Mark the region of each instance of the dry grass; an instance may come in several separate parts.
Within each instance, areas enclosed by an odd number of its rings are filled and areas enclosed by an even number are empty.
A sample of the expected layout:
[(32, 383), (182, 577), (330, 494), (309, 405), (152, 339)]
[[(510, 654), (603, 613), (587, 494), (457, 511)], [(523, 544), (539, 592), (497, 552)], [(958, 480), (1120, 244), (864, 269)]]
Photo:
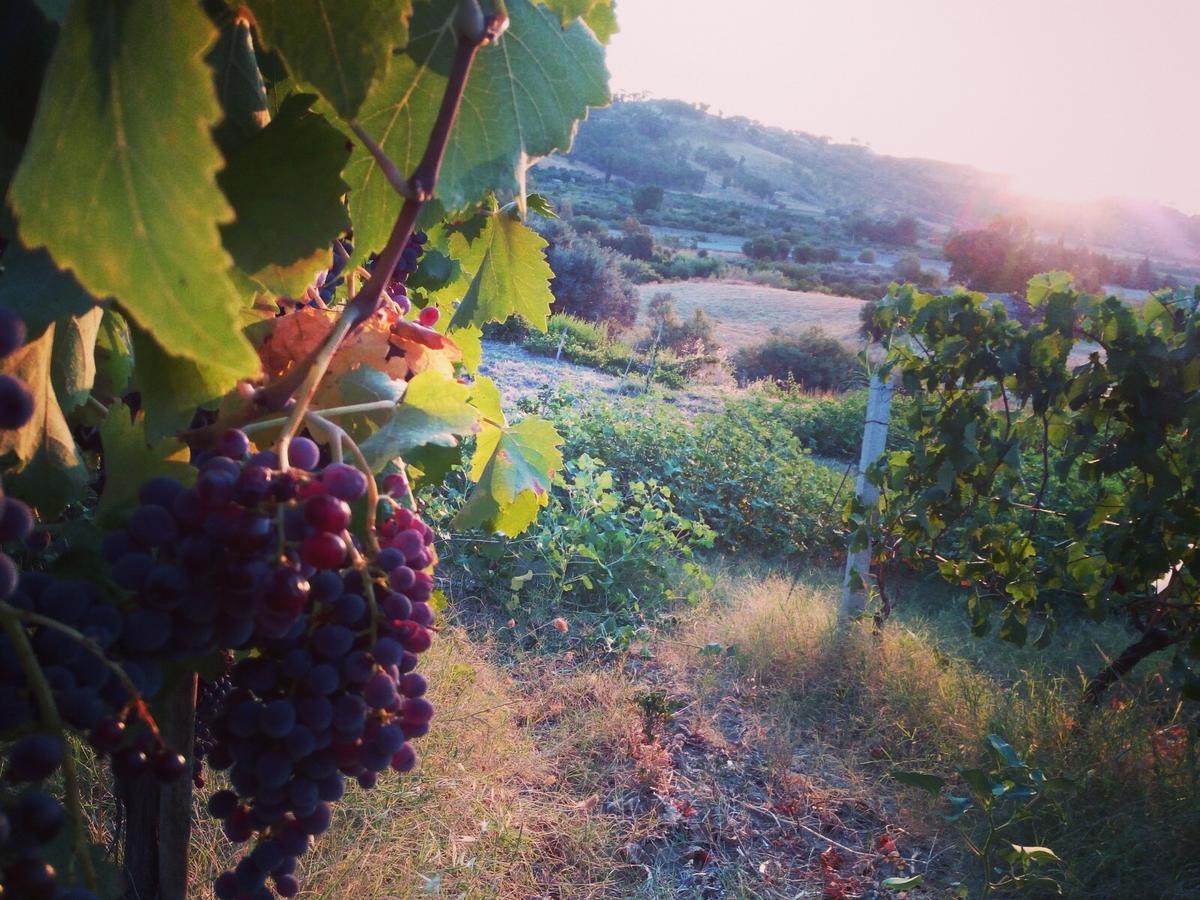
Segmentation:
[(1164, 699), (1153, 671), (1116, 693), (1104, 710), (1089, 713), (1079, 707), (1080, 683), (1061, 658), (1031, 668), (1028, 655), (989, 641), (978, 652), (990, 655), (986, 667), (957, 653), (955, 637), (937, 630), (937, 618), (890, 622), (878, 636), (865, 625), (838, 635), (834, 612), (838, 588), (833, 579), (805, 578), (797, 584), (777, 575), (744, 572), (723, 581), (724, 606), (697, 616), (684, 641), (693, 648), (714, 642), (737, 650), (719, 658), (686, 649), (677, 657), (710, 706), (733, 696), (745, 707), (758, 710), (778, 737), (777, 785), (794, 785), (800, 810), (822, 803), (835, 810), (871, 797), (896, 831), (902, 852), (941, 884), (966, 873), (969, 862), (962, 852), (945, 849), (953, 838), (924, 799), (897, 787), (885, 774), (894, 767), (951, 774), (955, 766), (982, 763), (981, 739), (992, 732), (1005, 736), (1033, 764), (1075, 779), (1075, 788), (1065, 804), (1066, 824), (1042, 822), (1040, 836), (1066, 860), (1065, 891), (1075, 897), (1193, 897), (1200, 888), (1200, 759), (1184, 711)]
[(648, 304), (655, 294), (666, 291), (674, 296), (679, 317), (685, 320), (692, 316), (695, 309), (700, 309), (715, 322), (717, 335), (723, 349), (729, 352), (763, 341), (775, 327), (789, 333), (817, 326), (830, 335), (858, 349), (862, 342), (858, 334), (859, 314), (863, 301), (854, 298), (795, 291), (757, 285), (696, 280), (692, 281), (640, 285), (638, 289), (641, 301), (640, 320), (646, 320)]
[[(969, 873), (970, 860), (929, 801), (897, 785), (886, 773), (895, 767), (944, 773), (979, 760), (982, 736), (998, 732), (1050, 773), (1073, 775), (1080, 787), (1068, 802), (1069, 826), (1039, 834), (1067, 860), (1066, 893), (1074, 897), (1187, 896), (1199, 886), (1200, 823), (1194, 746), (1180, 748), (1160, 740), (1173, 715), (1144, 694), (1129, 690), (1102, 712), (1082, 718), (1073, 701), (1079, 686), (1061, 674), (1029, 668), (1027, 657), (987, 647), (988, 665), (969, 657), (934, 616), (890, 622), (880, 636), (863, 627), (839, 635), (835, 620), (836, 579), (812, 573), (797, 581), (768, 571), (742, 570), (720, 574), (714, 598), (674, 632), (613, 663), (515, 651), (471, 642), (462, 631), (448, 628), (425, 662), (440, 713), (415, 775), (385, 781), (373, 792), (353, 791), (337, 809), (335, 825), (301, 865), (306, 898), (412, 898), (437, 894), (468, 898), (869, 897), (884, 877), (916, 871), (941, 885)], [(230, 857), (227, 843), (203, 816), (195, 837), (196, 896), (210, 896), (205, 883)]]

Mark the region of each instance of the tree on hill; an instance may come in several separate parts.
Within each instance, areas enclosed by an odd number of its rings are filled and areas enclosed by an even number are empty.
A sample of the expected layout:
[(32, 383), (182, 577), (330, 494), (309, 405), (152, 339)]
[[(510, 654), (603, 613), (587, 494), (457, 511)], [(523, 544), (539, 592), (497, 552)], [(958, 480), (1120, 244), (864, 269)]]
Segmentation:
[(646, 185), (636, 189), (633, 196), (633, 205), (636, 212), (643, 213), (648, 211), (661, 209), (664, 199), (664, 189), (657, 185)]

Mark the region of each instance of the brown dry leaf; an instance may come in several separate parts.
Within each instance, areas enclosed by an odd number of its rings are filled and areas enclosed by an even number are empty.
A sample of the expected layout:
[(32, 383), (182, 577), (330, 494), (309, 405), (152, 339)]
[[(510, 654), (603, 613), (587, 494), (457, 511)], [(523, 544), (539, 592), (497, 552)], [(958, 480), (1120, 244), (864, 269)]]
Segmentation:
[[(453, 375), (454, 363), (462, 359), (462, 352), (453, 340), (437, 332), (401, 318), (389, 307), (358, 327), (345, 340), (329, 366), (328, 375), (313, 400), (317, 408), (341, 403), (337, 377), (365, 365), (383, 373), (393, 380), (402, 381), (422, 371), (433, 369), (449, 377)], [(339, 311), (307, 307), (276, 319), (271, 334), (259, 350), (268, 378), (277, 378), (315, 351), (325, 341), (340, 315)]]

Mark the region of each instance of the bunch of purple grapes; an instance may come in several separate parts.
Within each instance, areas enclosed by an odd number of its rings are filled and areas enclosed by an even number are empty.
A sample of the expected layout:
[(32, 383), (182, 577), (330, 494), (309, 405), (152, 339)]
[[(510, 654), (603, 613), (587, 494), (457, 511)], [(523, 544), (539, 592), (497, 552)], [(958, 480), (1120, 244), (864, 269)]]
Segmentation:
[(428, 238), (424, 232), (418, 231), (411, 235), (391, 276), (386, 291), (389, 297), (400, 306), (403, 312), (407, 313), (410, 308), (407, 284), (409, 278), (417, 269), (421, 258), (424, 253)]
[(426, 734), (433, 713), (423, 677), (414, 673), (418, 655), (431, 645), (433, 533), (414, 513), (397, 505), (376, 531), (383, 549), (371, 560), (350, 530), (353, 504), (367, 495), (367, 476), (351, 466), (333, 462), (318, 471), (319, 447), (305, 436), (289, 445), (289, 471), (281, 471), (273, 452), (252, 453), (247, 435), (235, 430), (223, 434), (216, 452), (201, 462), (195, 487), (159, 478), (146, 483), (126, 529), (105, 542), (115, 581), (132, 595), (137, 612), (136, 638), (161, 659), (182, 658), (221, 649), (252, 651), (234, 664), (228, 678), (204, 687), (197, 710), (197, 753), (214, 769), (227, 770), (230, 788), (213, 793), (208, 807), (233, 842), (254, 841), (254, 848), (214, 884), (217, 898), (272, 896), (268, 883), (284, 898), (297, 894), (296, 861), (313, 838), (329, 828), (332, 803), (342, 797), (347, 777), (370, 789), (383, 771), (408, 772), (417, 759), (409, 741)]
[[(60, 887), (56, 871), (46, 858), (46, 847), (63, 830), (65, 818), (61, 802), (38, 785), (58, 772), (67, 751), (55, 722), (46, 720), (16, 642), (25, 642), (62, 724), (83, 733), (100, 756), (109, 755), (114, 771), (129, 776), (150, 771), (166, 782), (182, 775), (185, 758), (163, 744), (149, 723), (140, 721), (138, 699), (153, 694), (162, 680), (155, 660), (144, 660), (140, 647), (126, 659), (120, 653), (136, 613), (109, 602), (96, 587), (86, 582), (58, 579), (41, 572), (20, 572), (9, 554), (0, 552), (0, 599), (13, 611), (37, 618), (22, 618), (22, 634), (0, 633), (0, 733), (27, 734), (8, 750), (3, 802), (0, 806), (0, 894), (25, 898), (93, 898), (91, 891)], [(27, 387), (16, 377), (0, 374), (0, 427), (18, 428), (30, 419), (33, 403)], [(0, 541), (9, 546), (29, 541), (34, 529), (33, 512), (17, 498), (0, 497)], [(23, 323), (8, 310), (0, 308), (0, 355), (8, 356), (22, 345), (25, 332)], [(128, 690), (128, 683), (138, 690), (137, 698)]]
[(5, 779), (13, 793), (0, 808), (0, 852), (4, 857), (3, 896), (39, 900), (96, 900), (96, 895), (89, 890), (60, 888), (55, 868), (45, 859), (44, 849), (65, 827), (65, 814), (62, 804), (52, 795), (44, 790), (41, 783), (52, 777), (62, 764), (66, 749), (61, 738), (47, 734), (34, 734), (21, 739), (8, 750)]
[(224, 670), (221, 675), (213, 679), (202, 677), (198, 679), (195, 713), (195, 719), (193, 761), (193, 782), (196, 789), (203, 789), (205, 785), (203, 774), (204, 762), (208, 754), (216, 745), (217, 741), (211, 730), (211, 724), (219, 714), (229, 693), (234, 690), (232, 675), (233, 659), (232, 654), (226, 651), (222, 655)]

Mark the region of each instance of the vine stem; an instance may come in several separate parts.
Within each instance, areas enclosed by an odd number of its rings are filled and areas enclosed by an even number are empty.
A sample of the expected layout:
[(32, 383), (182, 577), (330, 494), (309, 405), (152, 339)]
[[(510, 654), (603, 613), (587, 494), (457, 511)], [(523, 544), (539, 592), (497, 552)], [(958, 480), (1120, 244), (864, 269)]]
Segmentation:
[[(310, 414), (315, 413), (325, 418), (362, 413), (392, 410), (397, 406), (396, 401), (373, 401), (365, 403), (328, 408), (314, 411), (310, 410)], [(248, 434), (284, 425), (288, 421), (288, 417), (278, 417), (271, 419), (253, 422), (243, 426), (242, 430)]]
[(277, 443), (280, 470), (284, 472), (289, 470), (288, 450), (291, 441), (296, 434), (315, 393), (343, 339), (359, 323), (352, 318), (344, 315), (339, 320), (321, 348), (311, 367), (307, 371), (298, 391), (298, 396)]
[(85, 833), (84, 816), (80, 797), (79, 780), (73, 753), (66, 743), (63, 723), (54, 700), (52, 689), (46, 679), (22, 624), (20, 612), (5, 602), (0, 602), (0, 626), (8, 633), (19, 661), (28, 679), (44, 723), (57, 732), (64, 745), (63, 768), (66, 803), (70, 814), (74, 852), (79, 861), (87, 888), (94, 892), (97, 888), (97, 879)]
[(343, 437), (347, 436), (345, 431), (334, 423), (323, 417), (318, 413), (310, 410), (305, 418), (311, 427), (325, 432), (331, 443), (331, 456), (333, 464), (344, 464), (344, 446)]

